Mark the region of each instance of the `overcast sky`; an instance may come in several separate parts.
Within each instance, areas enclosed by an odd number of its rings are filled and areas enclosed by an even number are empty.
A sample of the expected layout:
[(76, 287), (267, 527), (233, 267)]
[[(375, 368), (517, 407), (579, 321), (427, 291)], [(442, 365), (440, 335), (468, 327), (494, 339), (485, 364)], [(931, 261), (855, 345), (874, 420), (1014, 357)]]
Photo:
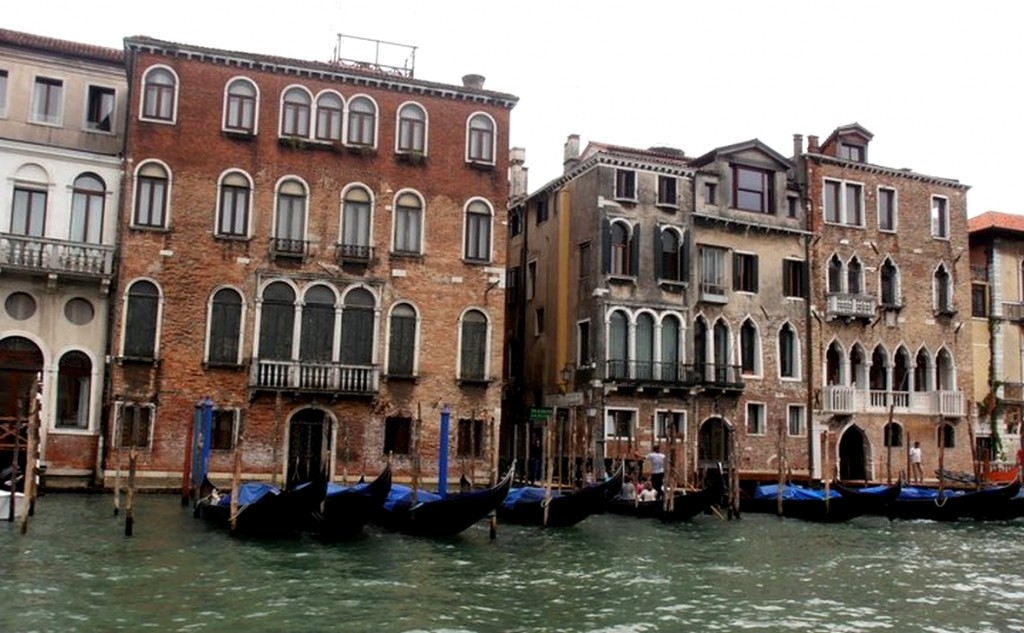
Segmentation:
[(125, 35), (143, 35), (190, 44), (321, 61), (330, 60), (338, 32), (416, 46), (416, 75), (419, 79), (459, 84), (464, 73), (484, 74), (487, 88), (520, 97), (512, 116), (511, 145), (526, 148), (531, 191), (560, 174), (565, 136), (637, 147), (669, 144), (695, 157), (713, 148), (757, 137), (788, 157), (794, 132), (824, 138), (839, 125), (858, 122), (874, 133), (869, 161), (968, 183), (969, 216), (991, 209), (1024, 214), (1024, 204), (1015, 198), (1019, 175), (1015, 148), (1024, 136), (1021, 117), (1024, 6), (1014, 2), (965, 1), (685, 1), (523, 0), (516, 2), (417, 0), (300, 0), (254, 3), (184, 0), (166, 4), (104, 0), (52, 0), (45, 3), (7, 2), (3, 14), (3, 28), (119, 48)]

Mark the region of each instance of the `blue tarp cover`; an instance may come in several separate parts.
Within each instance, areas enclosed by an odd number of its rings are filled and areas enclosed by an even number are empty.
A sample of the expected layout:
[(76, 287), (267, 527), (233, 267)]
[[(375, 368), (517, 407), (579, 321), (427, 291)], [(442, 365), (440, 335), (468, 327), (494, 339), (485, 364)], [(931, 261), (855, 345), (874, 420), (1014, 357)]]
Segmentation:
[[(939, 490), (931, 488), (909, 487), (903, 487), (898, 498), (900, 500), (909, 500), (922, 499), (926, 500), (937, 499)], [(965, 493), (959, 491), (946, 489), (944, 492), (945, 497), (958, 496)]]
[[(394, 510), (396, 506), (405, 505), (411, 505), (413, 488), (405, 486), (393, 484), (390, 491), (384, 506), (386, 510), (390, 511)], [(417, 503), (421, 503), (443, 499), (439, 494), (420, 489), (417, 493)]]
[(333, 482), (329, 482), (327, 486), (327, 491), (326, 496), (329, 497), (346, 491), (359, 492), (365, 490), (369, 485), (369, 483), (362, 483), (351, 485), (344, 485)]
[[(275, 495), (280, 494), (280, 490), (271, 484), (255, 482), (240, 483), (239, 490), (239, 505), (242, 506), (254, 503), (266, 495), (269, 494)], [(230, 491), (217, 501), (217, 506), (229, 507), (231, 502), (231, 496)]]
[[(518, 502), (535, 502), (544, 501), (546, 494), (546, 489), (541, 487), (516, 487), (511, 488), (503, 503), (506, 508), (511, 508)], [(559, 492), (552, 490), (552, 497), (559, 496)]]
[[(822, 500), (826, 499), (824, 490), (811, 489), (792, 485), (785, 485), (783, 488), (783, 500)], [(779, 486), (775, 484), (769, 485), (758, 486), (753, 497), (755, 499), (777, 499)], [(841, 497), (841, 494), (835, 490), (830, 489), (828, 498), (833, 499)]]

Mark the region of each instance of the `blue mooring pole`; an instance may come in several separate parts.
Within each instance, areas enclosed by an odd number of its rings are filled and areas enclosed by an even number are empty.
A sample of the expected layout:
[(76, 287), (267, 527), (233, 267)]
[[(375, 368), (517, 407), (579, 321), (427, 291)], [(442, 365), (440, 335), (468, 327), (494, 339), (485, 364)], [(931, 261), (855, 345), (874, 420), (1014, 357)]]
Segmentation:
[(447, 493), (448, 452), (450, 414), (449, 407), (446, 405), (442, 408), (441, 415), (440, 442), (439, 448), (438, 485), (438, 492), (443, 498)]
[(209, 472), (209, 464), (212, 447), (211, 443), (212, 439), (212, 415), (213, 403), (211, 398), (207, 397), (202, 402), (203, 426), (202, 469), (203, 477), (207, 476)]

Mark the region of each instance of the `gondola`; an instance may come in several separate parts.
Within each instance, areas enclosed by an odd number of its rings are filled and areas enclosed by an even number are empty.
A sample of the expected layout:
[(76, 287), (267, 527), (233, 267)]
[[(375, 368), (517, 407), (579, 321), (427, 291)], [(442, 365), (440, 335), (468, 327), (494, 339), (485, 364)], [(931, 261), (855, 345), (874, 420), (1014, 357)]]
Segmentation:
[[(790, 484), (783, 486), (781, 516), (806, 521), (828, 523), (844, 522), (867, 513), (873, 509), (889, 503), (900, 493), (901, 485), (887, 486), (876, 495), (860, 494), (845, 494), (835, 487), (830, 488), (827, 495), (824, 489), (814, 489)], [(740, 508), (742, 512), (770, 514), (779, 514), (778, 493), (779, 489), (777, 485), (758, 486), (752, 496), (741, 498)]]
[[(276, 538), (294, 535), (306, 524), (310, 515), (319, 510), (327, 491), (327, 478), (319, 477), (311, 482), (283, 491), (269, 483), (247, 482), (239, 485), (238, 505), (235, 528), (235, 533), (266, 538)], [(200, 497), (194, 509), (194, 516), (201, 518), (213, 525), (221, 527), (230, 527), (231, 511), (231, 491), (219, 489), (206, 479), (200, 491)]]
[(506, 499), (497, 509), (497, 515), (500, 521), (516, 524), (549, 527), (569, 527), (577, 524), (593, 514), (601, 513), (605, 510), (607, 501), (622, 488), (623, 471), (621, 467), (614, 476), (601, 483), (563, 494), (553, 490), (548, 500), (547, 489), (539, 487), (521, 487), (513, 488)]
[(413, 500), (414, 492), (410, 487), (393, 485), (385, 503), (373, 516), (372, 522), (386, 529), (416, 536), (435, 537), (447, 537), (459, 534), (492, 512), (505, 498), (511, 486), (512, 470), (492, 488), (444, 496), (421, 490), (415, 492), (415, 504)]
[(994, 521), (1004, 521), (1024, 517), (1024, 489), (1020, 489), (1015, 495), (1008, 498), (1002, 503), (997, 503), (988, 504), (984, 507), (971, 513), (970, 517), (977, 520)]
[(995, 516), (1010, 506), (1011, 500), (1020, 490), (1022, 483), (1018, 480), (1006, 485), (971, 491), (945, 490), (941, 492), (936, 489), (910, 487), (904, 488), (896, 499), (886, 506), (886, 516), (892, 520), (916, 520), (953, 521), (966, 517), (983, 517)]
[(606, 508), (609, 513), (645, 518), (656, 518), (666, 522), (678, 522), (687, 521), (708, 510), (722, 498), (723, 489), (720, 480), (715, 479), (699, 490), (689, 492), (675, 491), (669, 508), (666, 508), (665, 500), (645, 501), (637, 501), (618, 498), (614, 498), (608, 501)]
[(389, 464), (371, 483), (362, 482), (349, 486), (329, 482), (327, 486), (322, 511), (311, 513), (309, 522), (304, 529), (326, 540), (349, 538), (361, 532), (364, 526), (384, 504), (391, 489), (392, 481), (391, 468)]

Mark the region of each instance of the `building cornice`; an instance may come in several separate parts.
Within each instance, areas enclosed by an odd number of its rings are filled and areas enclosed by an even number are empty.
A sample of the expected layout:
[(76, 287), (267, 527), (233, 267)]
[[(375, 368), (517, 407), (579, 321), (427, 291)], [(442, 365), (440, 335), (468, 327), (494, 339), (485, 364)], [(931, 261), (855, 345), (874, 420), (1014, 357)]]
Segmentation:
[(966, 191), (971, 187), (958, 181), (959, 180), (931, 176), (915, 172), (908, 169), (899, 169), (847, 160), (819, 153), (808, 153), (803, 155), (809, 160), (878, 175), (882, 175), (903, 178), (949, 187)]
[(711, 224), (715, 223), (724, 224), (731, 227), (736, 227), (746, 229), (755, 229), (767, 232), (771, 232), (782, 233), (797, 236), (810, 236), (814, 234), (805, 230), (785, 226), (749, 221), (729, 216), (724, 216), (699, 212), (695, 212), (691, 214), (695, 221), (700, 220)]

